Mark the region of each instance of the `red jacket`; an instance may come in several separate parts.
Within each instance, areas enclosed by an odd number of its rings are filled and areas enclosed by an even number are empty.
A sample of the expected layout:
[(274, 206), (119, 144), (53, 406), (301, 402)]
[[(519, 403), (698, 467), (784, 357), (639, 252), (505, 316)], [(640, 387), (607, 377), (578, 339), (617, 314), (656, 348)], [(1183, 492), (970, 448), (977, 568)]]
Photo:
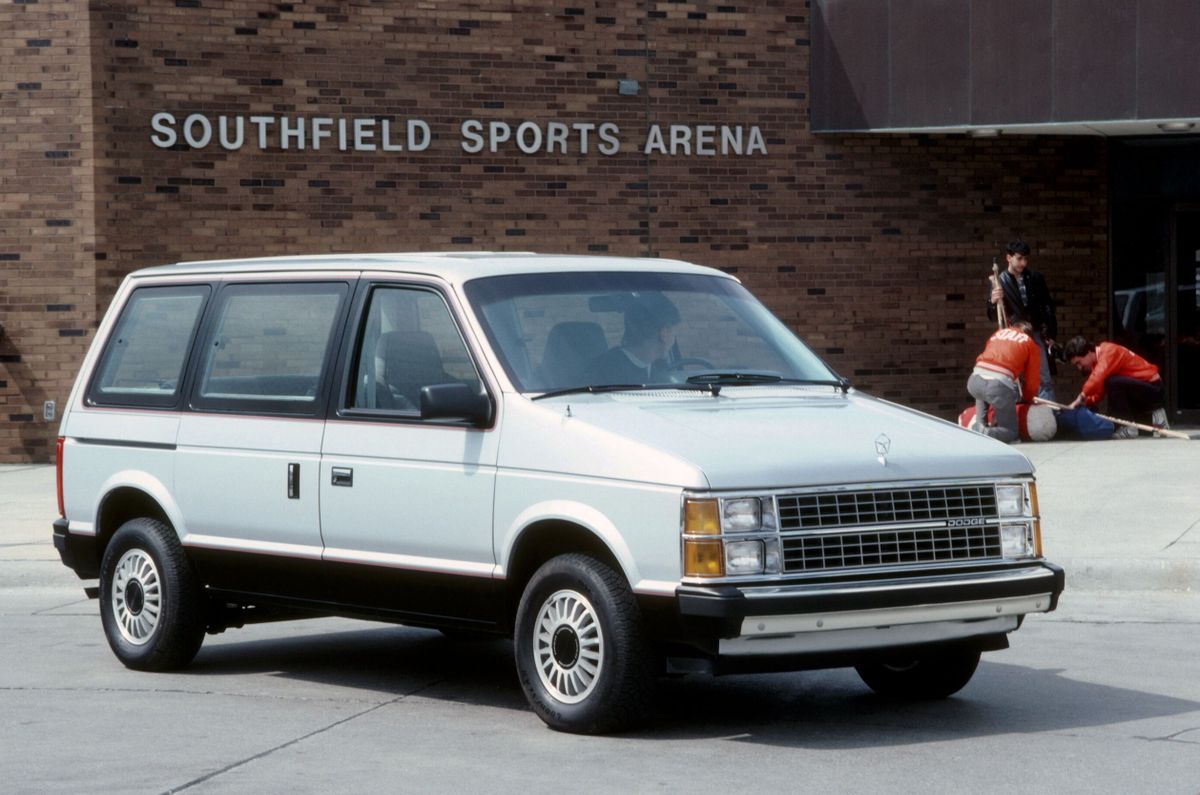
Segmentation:
[(989, 338), (984, 351), (976, 360), (977, 366), (1008, 376), (1014, 380), (1021, 379), (1023, 386), (1021, 402), (1030, 402), (1037, 393), (1040, 383), (1040, 347), (1031, 336), (1014, 328), (1005, 328), (997, 331)]
[(1114, 376), (1122, 376), (1148, 382), (1159, 381), (1159, 370), (1156, 366), (1121, 345), (1110, 342), (1102, 342), (1097, 345), (1095, 350), (1097, 357), (1096, 363), (1081, 390), (1087, 405), (1093, 405), (1103, 398), (1105, 379)]

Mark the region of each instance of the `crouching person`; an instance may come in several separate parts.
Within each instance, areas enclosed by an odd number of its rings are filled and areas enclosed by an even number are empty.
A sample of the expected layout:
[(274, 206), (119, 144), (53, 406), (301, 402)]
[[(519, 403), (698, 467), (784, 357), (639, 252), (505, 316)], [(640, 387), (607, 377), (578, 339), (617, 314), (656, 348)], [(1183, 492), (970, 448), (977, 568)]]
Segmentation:
[[(1031, 335), (1032, 328), (1027, 322), (1017, 321), (1006, 328), (998, 330), (990, 337), (982, 354), (977, 358), (975, 367), (967, 383), (968, 392), (976, 399), (976, 417), (970, 428), (1001, 441), (1012, 442), (1019, 438), (1016, 402), (1030, 402), (1039, 390), (1041, 348)], [(994, 425), (986, 425), (988, 406), (992, 408), (994, 415)]]
[[(1078, 371), (1088, 375), (1080, 393), (1069, 407), (1094, 406), (1107, 395), (1109, 413), (1117, 418), (1144, 423), (1148, 422), (1160, 428), (1167, 428), (1167, 419), (1164, 407), (1164, 386), (1158, 367), (1119, 344), (1103, 341), (1095, 345), (1082, 336), (1076, 336), (1064, 347), (1064, 356)], [(1114, 433), (1114, 438), (1134, 438), (1139, 434), (1136, 428), (1123, 426)]]

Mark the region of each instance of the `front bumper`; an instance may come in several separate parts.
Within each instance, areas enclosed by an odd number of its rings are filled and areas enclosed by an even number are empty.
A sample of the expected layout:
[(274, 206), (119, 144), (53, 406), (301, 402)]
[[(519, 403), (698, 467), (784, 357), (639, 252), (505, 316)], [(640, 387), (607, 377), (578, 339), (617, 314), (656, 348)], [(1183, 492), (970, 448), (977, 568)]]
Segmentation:
[(904, 577), (763, 585), (680, 586), (676, 593), (678, 609), (686, 622), (716, 635), (715, 653), (723, 657), (736, 657), (825, 654), (886, 649), (996, 638), (1017, 628), (1024, 614), (1054, 610), (1064, 586), (1064, 570), (1045, 561), (996, 568), (935, 575), (927, 573)]

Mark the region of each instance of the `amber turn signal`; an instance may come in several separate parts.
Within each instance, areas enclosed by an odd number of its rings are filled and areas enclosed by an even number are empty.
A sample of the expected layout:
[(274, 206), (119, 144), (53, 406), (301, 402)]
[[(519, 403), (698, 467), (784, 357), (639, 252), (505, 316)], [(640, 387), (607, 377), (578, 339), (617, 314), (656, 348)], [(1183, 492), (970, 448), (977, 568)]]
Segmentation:
[(719, 577), (724, 575), (724, 554), (722, 541), (715, 541), (685, 539), (683, 543), (684, 549), (684, 572), (685, 576), (708, 577)]
[(714, 499), (686, 499), (684, 505), (684, 519), (683, 534), (688, 535), (720, 535), (720, 528), (719, 502)]

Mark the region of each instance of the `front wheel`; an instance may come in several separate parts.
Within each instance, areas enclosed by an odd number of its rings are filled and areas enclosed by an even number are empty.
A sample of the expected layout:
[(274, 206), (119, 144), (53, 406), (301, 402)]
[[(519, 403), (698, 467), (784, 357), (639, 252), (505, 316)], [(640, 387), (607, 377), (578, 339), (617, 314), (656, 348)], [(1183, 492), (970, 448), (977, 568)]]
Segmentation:
[(534, 711), (551, 729), (591, 734), (629, 728), (645, 718), (652, 698), (654, 679), (643, 631), (640, 611), (624, 577), (599, 560), (583, 554), (568, 554), (551, 559), (536, 571), (522, 595), (516, 621), (515, 654), (519, 680)]
[(952, 650), (918, 655), (879, 662), (866, 663), (856, 666), (857, 673), (872, 690), (881, 695), (892, 698), (915, 700), (929, 700), (945, 698), (961, 690), (971, 680), (980, 660), (980, 652), (976, 650)]
[(127, 667), (138, 670), (163, 671), (183, 667), (192, 660), (202, 644), (206, 627), (205, 605), (202, 588), (173, 529), (164, 523), (150, 518), (139, 518), (128, 521), (119, 528), (104, 552), (100, 575), (100, 614), (107, 639), (115, 655)]

